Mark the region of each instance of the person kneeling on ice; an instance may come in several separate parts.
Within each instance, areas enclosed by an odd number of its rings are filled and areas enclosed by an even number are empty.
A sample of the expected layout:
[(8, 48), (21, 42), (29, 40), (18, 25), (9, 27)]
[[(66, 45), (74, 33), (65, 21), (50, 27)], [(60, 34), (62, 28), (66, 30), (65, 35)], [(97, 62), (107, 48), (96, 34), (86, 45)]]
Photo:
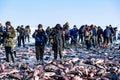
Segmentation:
[(35, 31), (32, 36), (34, 39), (35, 37), (35, 43), (36, 57), (37, 61), (41, 60), (42, 61), (43, 61), (43, 57), (45, 45), (47, 41), (47, 37), (45, 32), (42, 27), (42, 24), (39, 24), (38, 26), (38, 30), (35, 30)]

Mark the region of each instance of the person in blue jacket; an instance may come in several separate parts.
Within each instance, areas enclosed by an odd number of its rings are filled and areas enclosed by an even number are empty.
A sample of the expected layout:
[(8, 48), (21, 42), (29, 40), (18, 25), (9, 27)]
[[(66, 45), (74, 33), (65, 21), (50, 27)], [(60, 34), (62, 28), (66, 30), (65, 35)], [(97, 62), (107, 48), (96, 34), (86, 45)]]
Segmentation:
[(104, 31), (104, 44), (108, 45), (110, 42), (110, 37), (112, 33), (109, 27), (107, 25), (106, 28)]
[(78, 35), (78, 30), (75, 24), (73, 27), (74, 28), (70, 30), (71, 43), (71, 45), (74, 45), (75, 47), (76, 50), (77, 48), (76, 44)]
[(92, 34), (91, 38), (92, 46), (95, 48), (97, 44), (97, 29), (95, 28), (98, 28), (94, 25), (89, 26), (91, 27)]
[(36, 57), (37, 61), (40, 61), (38, 60), (43, 61), (43, 57), (45, 45), (47, 41), (47, 36), (44, 30), (43, 31), (43, 27), (42, 24), (39, 24), (38, 27), (37, 31), (36, 29), (32, 36), (34, 39), (35, 37), (35, 43)]

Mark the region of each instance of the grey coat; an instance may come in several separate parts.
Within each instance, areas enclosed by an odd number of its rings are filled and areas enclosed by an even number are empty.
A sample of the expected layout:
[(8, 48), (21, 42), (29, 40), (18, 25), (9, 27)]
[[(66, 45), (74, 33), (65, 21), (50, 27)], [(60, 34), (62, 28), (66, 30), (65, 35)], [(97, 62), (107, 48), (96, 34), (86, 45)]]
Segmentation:
[(55, 52), (55, 50), (60, 51), (58, 50), (62, 51), (64, 49), (64, 45), (63, 32), (62, 30), (55, 30), (53, 37), (53, 42), (54, 40), (52, 48)]

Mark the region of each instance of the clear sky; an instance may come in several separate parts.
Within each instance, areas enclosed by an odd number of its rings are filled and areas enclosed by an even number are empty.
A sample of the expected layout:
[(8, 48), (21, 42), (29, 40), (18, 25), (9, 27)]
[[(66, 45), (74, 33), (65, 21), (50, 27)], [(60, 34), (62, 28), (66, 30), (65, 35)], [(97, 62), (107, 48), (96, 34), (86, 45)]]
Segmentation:
[(103, 26), (101, 27), (111, 24), (114, 26), (118, 26), (120, 23), (120, 0), (0, 0), (0, 22), (4, 25), (6, 21), (11, 21), (12, 25), (17, 26), (22, 24), (25, 25), (36, 26), (41, 23), (42, 24), (46, 27), (46, 26), (51, 25), (49, 26), (54, 26), (58, 23), (62, 24), (62, 26), (65, 22), (69, 22), (70, 26), (72, 27), (74, 24), (78, 26), (78, 27), (82, 25), (83, 24), (89, 24), (87, 25), (93, 24)]

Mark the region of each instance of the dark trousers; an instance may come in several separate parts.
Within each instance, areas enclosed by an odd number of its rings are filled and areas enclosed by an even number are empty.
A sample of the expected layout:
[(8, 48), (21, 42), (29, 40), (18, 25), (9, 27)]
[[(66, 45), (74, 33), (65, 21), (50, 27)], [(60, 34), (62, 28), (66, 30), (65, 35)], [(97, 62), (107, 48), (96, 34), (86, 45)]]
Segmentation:
[(91, 39), (91, 47), (92, 45), (95, 49), (96, 42), (95, 39), (95, 36), (92, 36)]
[(54, 59), (57, 60), (57, 56), (59, 52), (60, 58), (61, 60), (63, 58), (62, 53), (62, 51), (56, 51), (58, 50), (54, 51)]
[(25, 40), (24, 36), (21, 36), (20, 39), (20, 45), (22, 41), (23, 44), (23, 47), (25, 47)]
[(59, 54), (61, 60), (63, 57), (62, 48), (57, 48), (55, 49), (54, 50), (54, 59), (57, 60), (57, 55)]
[(110, 38), (108, 37), (104, 37), (104, 43), (108, 44), (110, 40)]
[(21, 45), (20, 35), (19, 37), (18, 35), (17, 39), (18, 43), (18, 47), (22, 46)]
[(82, 45), (84, 41), (84, 39), (83, 41), (84, 37), (84, 34), (80, 33), (82, 34), (79, 34), (79, 42), (81, 40)]
[(110, 43), (113, 43), (113, 36), (110, 36)]
[(98, 43), (99, 46), (103, 46), (101, 45), (102, 39), (99, 35), (97, 40), (98, 42)]
[(12, 58), (13, 63), (15, 58), (14, 55), (14, 54), (11, 47), (5, 47), (6, 55), (6, 61), (9, 62), (11, 61)]
[(90, 40), (86, 40), (86, 44), (88, 50), (89, 48), (90, 50), (91, 44)]
[(37, 61), (39, 60), (43, 60), (44, 48), (44, 46), (35, 46), (36, 53), (36, 57)]

